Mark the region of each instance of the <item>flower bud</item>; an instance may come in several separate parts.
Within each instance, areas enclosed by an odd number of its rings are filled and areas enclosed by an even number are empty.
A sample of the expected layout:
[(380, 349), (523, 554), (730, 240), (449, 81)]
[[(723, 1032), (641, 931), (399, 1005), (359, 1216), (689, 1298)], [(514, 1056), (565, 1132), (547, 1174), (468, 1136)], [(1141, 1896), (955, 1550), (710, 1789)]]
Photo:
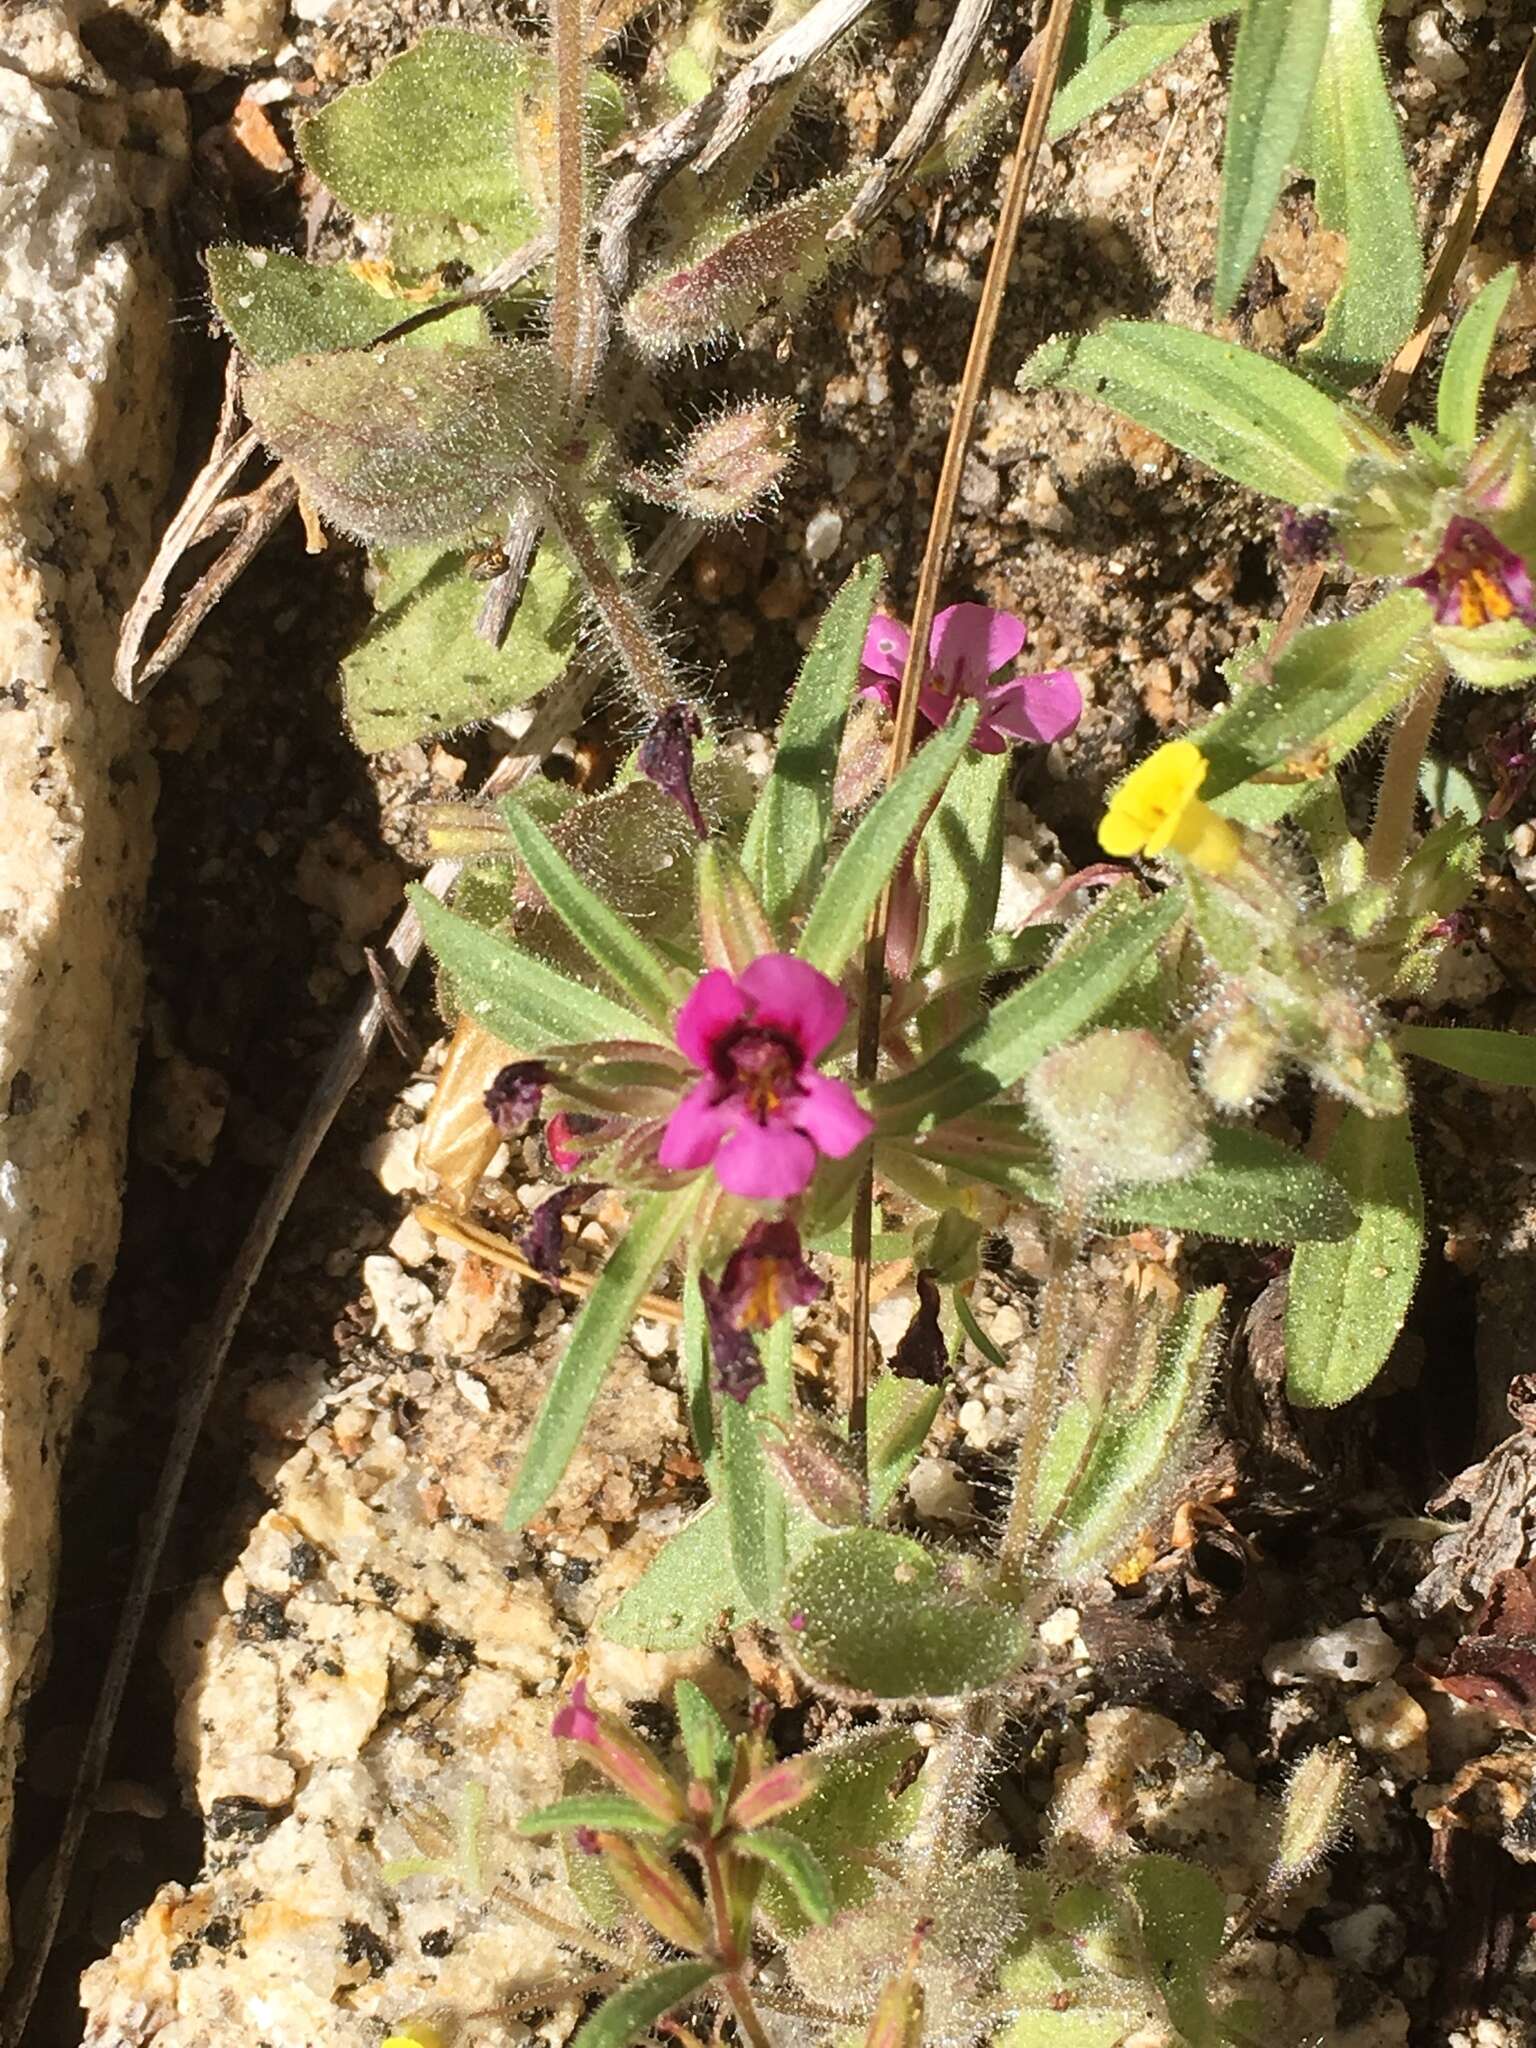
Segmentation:
[(1066, 1175), (1084, 1176), (1096, 1183), (1171, 1180), (1195, 1170), (1209, 1155), (1198, 1099), (1185, 1073), (1149, 1031), (1097, 1030), (1045, 1057), (1027, 1078), (1026, 1089), (1032, 1110), (1045, 1128)]
[(613, 1715), (593, 1709), (587, 1702), (585, 1680), (578, 1680), (565, 1704), (555, 1716), (550, 1729), (555, 1738), (572, 1741), (584, 1749), (589, 1760), (623, 1792), (660, 1819), (678, 1823), (686, 1818), (686, 1806), (680, 1789), (649, 1750)]
[(699, 840), (708, 840), (709, 831), (693, 790), (693, 742), (702, 735), (702, 725), (698, 712), (689, 705), (674, 703), (661, 712), (641, 743), (636, 758), (637, 770), (663, 792), (679, 803)]
[(815, 1790), (818, 1774), (817, 1767), (809, 1757), (799, 1756), (770, 1764), (749, 1782), (732, 1803), (727, 1814), (728, 1824), (746, 1830), (763, 1825), (800, 1805)]
[(794, 408), (790, 403), (764, 400), (732, 409), (698, 427), (688, 440), (674, 468), (667, 474), (648, 473), (644, 478), (647, 494), (659, 502), (705, 523), (727, 522), (747, 515), (776, 494), (792, 461)]
[(1275, 1077), (1280, 1051), (1278, 1039), (1255, 1005), (1240, 999), (1231, 1012), (1217, 1023), (1200, 1050), (1199, 1077), (1203, 1092), (1218, 1109), (1231, 1113), (1243, 1112), (1268, 1093)]
[(1346, 1743), (1335, 1741), (1309, 1751), (1294, 1768), (1282, 1798), (1280, 1837), (1270, 1877), (1270, 1888), (1277, 1891), (1297, 1881), (1320, 1862), (1337, 1843), (1348, 1824), (1348, 1812), (1356, 1782), (1356, 1767), (1353, 1752)]
[(710, 1945), (710, 1931), (702, 1905), (672, 1861), (654, 1845), (605, 1831), (598, 1831), (597, 1839), (604, 1866), (619, 1891), (665, 1941), (692, 1953), (705, 1953)]

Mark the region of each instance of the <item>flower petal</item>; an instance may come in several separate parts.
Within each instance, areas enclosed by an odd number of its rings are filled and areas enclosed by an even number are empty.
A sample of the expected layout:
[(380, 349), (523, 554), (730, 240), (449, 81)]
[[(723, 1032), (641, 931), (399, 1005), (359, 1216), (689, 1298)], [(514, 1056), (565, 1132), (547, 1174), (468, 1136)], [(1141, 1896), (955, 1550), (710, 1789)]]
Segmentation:
[(1067, 669), (1018, 676), (987, 690), (983, 724), (1011, 739), (1047, 745), (1075, 730), (1083, 711), (1083, 695), (1075, 674)]
[(715, 1046), (726, 1033), (747, 1015), (749, 1004), (733, 976), (725, 969), (711, 969), (701, 977), (678, 1011), (674, 1031), (677, 1044), (696, 1067), (708, 1071), (712, 1064)]
[(795, 1122), (822, 1154), (840, 1159), (854, 1151), (874, 1129), (873, 1119), (860, 1105), (846, 1082), (816, 1073), (802, 1077), (802, 1094), (790, 1110)]
[(930, 666), (953, 689), (978, 692), (998, 670), (1016, 660), (1027, 640), (1027, 627), (1016, 615), (983, 605), (967, 603), (950, 607), (936, 614), (929, 638)]
[(720, 1146), (713, 1161), (716, 1178), (727, 1191), (747, 1199), (771, 1201), (784, 1200), (801, 1193), (810, 1182), (817, 1163), (817, 1150), (812, 1140), (779, 1117), (764, 1125), (751, 1118), (742, 1118)]
[(899, 681), (904, 669), (910, 646), (910, 636), (907, 628), (900, 620), (876, 611), (870, 623), (861, 657), (861, 671), (869, 671), (872, 677), (884, 677)]
[(781, 1032), (798, 1046), (807, 1061), (815, 1060), (838, 1037), (847, 1016), (847, 1000), (837, 985), (810, 964), (786, 953), (767, 954), (751, 962), (738, 977), (737, 985), (753, 1003), (753, 1024)]
[(722, 1102), (715, 1101), (716, 1083), (706, 1080), (691, 1090), (669, 1117), (657, 1154), (657, 1164), (666, 1170), (693, 1170), (709, 1164), (740, 1114), (740, 1106), (729, 1098)]

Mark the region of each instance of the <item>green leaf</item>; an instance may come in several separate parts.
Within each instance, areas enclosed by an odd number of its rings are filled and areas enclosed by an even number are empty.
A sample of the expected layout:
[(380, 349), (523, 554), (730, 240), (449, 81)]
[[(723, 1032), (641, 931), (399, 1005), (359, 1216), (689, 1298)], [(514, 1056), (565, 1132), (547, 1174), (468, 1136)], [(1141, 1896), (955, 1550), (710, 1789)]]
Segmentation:
[(1384, 75), (1376, 27), (1382, 0), (1331, 0), (1327, 43), (1312, 102), (1302, 158), (1314, 181), (1317, 210), (1323, 226), (1347, 237), (1346, 277), (1330, 306), (1321, 335), (1306, 350), (1310, 360), (1344, 382), (1357, 382), (1389, 360), (1416, 327), (1424, 279), (1413, 192), (1396, 112)]
[(1124, 27), (1094, 53), (1060, 86), (1052, 101), (1047, 134), (1049, 140), (1057, 140), (1090, 115), (1135, 86), (1180, 52), (1198, 32), (1201, 22), (1224, 10), (1214, 6), (1207, 15), (1166, 24)]
[(691, 1997), (717, 1975), (716, 1965), (706, 1962), (672, 1963), (653, 1973), (628, 1984), (608, 1998), (577, 2032), (571, 2048), (621, 2048), (645, 2034), (673, 2008)]
[(977, 721), (977, 707), (969, 702), (958, 708), (942, 729), (926, 741), (862, 819), (823, 880), (796, 948), (798, 956), (835, 980), (863, 941), (867, 919), (883, 889), (895, 873), (907, 846), (969, 742)]
[(1143, 425), (1222, 474), (1266, 495), (1298, 506), (1330, 502), (1340, 498), (1355, 451), (1338, 404), (1292, 371), (1238, 345), (1166, 324), (1112, 321), (1087, 336), (1059, 336), (1040, 347), (1019, 372), (1020, 388), (1066, 388), (1098, 400)]
[(579, 1827), (588, 1827), (620, 1833), (663, 1835), (671, 1833), (673, 1824), (620, 1794), (599, 1792), (568, 1797), (520, 1816), (516, 1831), (523, 1836), (540, 1837)]
[(1361, 1220), (1356, 1234), (1339, 1243), (1302, 1245), (1292, 1262), (1286, 1325), (1287, 1395), (1299, 1407), (1332, 1407), (1351, 1398), (1371, 1382), (1384, 1364), (1411, 1305), (1423, 1252), (1424, 1226), (1423, 1201), (1407, 1116), (1369, 1118), (1354, 1109), (1347, 1111), (1327, 1155), (1327, 1165), (1343, 1185)]
[(1158, 1987), (1171, 2022), (1189, 2048), (1207, 2048), (1223, 2039), (1219, 2021), (1210, 2005), (1210, 1988), (1225, 1933), (1226, 1901), (1220, 1886), (1206, 1872), (1171, 1855), (1156, 1854), (1134, 1857), (1124, 1865), (1120, 1878), (1137, 1905), (1149, 1980)]
[(1214, 1335), (1224, 1296), (1224, 1289), (1211, 1286), (1185, 1299), (1163, 1338), (1151, 1382), (1136, 1397), (1121, 1389), (1112, 1394), (1095, 1438), (1087, 1401), (1070, 1401), (1058, 1419), (1041, 1474), (1036, 1511), (1037, 1526), (1056, 1535), (1051, 1570), (1067, 1580), (1112, 1564), (1156, 1513), (1162, 1497), (1182, 1477), (1193, 1442), (1205, 1420), (1214, 1360)]
[(519, 144), (529, 91), (538, 76), (538, 62), (528, 44), (447, 27), (428, 30), (411, 49), (387, 63), (370, 81), (348, 87), (317, 114), (299, 124), (298, 143), (307, 166), (354, 214), (388, 214), (396, 223), (395, 256), (425, 268), (452, 256), (485, 264), (523, 244), (539, 227), (538, 209), (526, 188)]
[(762, 1827), (735, 1836), (732, 1850), (768, 1865), (790, 1891), (807, 1921), (824, 1925), (832, 1916), (835, 1904), (827, 1874), (813, 1850), (782, 1827)]
[(1004, 845), (1004, 803), (1013, 756), (1008, 750), (993, 755), (972, 751), (963, 756), (949, 780), (922, 837), (922, 854), (927, 866), (926, 923), (917, 971), (940, 968), (973, 946), (985, 943), (992, 935), (1000, 887)]
[[(260, 368), (294, 356), (366, 347), (391, 328), (424, 309), (424, 302), (383, 295), (345, 263), (312, 263), (281, 251), (226, 244), (208, 249), (205, 259), (214, 306), (247, 363)], [(483, 311), (463, 307), (400, 338), (416, 348), (437, 348), (449, 343), (472, 347), (489, 339)]]
[[(899, 1793), (895, 1788), (921, 1757), (922, 1750), (906, 1728), (887, 1728), (861, 1733), (835, 1747), (814, 1751), (817, 1775), (811, 1796), (777, 1821), (777, 1830), (802, 1842), (816, 1856), (826, 1875), (836, 1912), (860, 1905), (872, 1897), (877, 1880), (863, 1857), (903, 1838), (914, 1823), (922, 1788), (915, 1782)], [(804, 1932), (810, 1921), (793, 1891), (771, 1873), (763, 1887), (762, 1906), (775, 1932), (785, 1942)]]
[(619, 1238), (575, 1322), (541, 1407), (505, 1511), (506, 1528), (521, 1529), (544, 1505), (562, 1477), (616, 1353), (631, 1328), (642, 1299), (660, 1267), (695, 1216), (708, 1178), (702, 1175), (679, 1192), (648, 1196), (635, 1204), (629, 1229)]
[(1398, 1027), (1396, 1037), (1399, 1048), (1463, 1075), (1492, 1085), (1536, 1088), (1536, 1038), (1520, 1033), (1465, 1027), (1437, 1027), (1409, 1025)]
[(1232, 65), (1223, 160), (1215, 287), (1216, 311), (1224, 317), (1231, 312), (1269, 224), (1300, 138), (1328, 34), (1330, 0), (1288, 0), (1279, 5), (1253, 0), (1242, 13)]
[(704, 1249), (697, 1237), (690, 1241), (682, 1296), (683, 1318), (680, 1345), (680, 1365), (690, 1429), (701, 1463), (713, 1478), (716, 1443), (707, 1316), (699, 1283)]
[(722, 1779), (732, 1763), (733, 1747), (729, 1733), (716, 1710), (697, 1686), (685, 1679), (679, 1679), (674, 1686), (673, 1703), (678, 1719), (685, 1753), (693, 1776), (709, 1784)]
[(407, 891), (436, 959), (452, 982), (463, 1010), (521, 1054), (532, 1055), (560, 1046), (605, 1039), (666, 1041), (660, 1031), (603, 995), (565, 977), (509, 941), (458, 916), (417, 885)]
[(837, 594), (817, 632), (782, 718), (772, 771), (759, 796), (743, 847), (742, 864), (755, 879), (765, 912), (776, 927), (805, 904), (818, 883), (831, 830), (833, 786), (844, 724), (854, 697), (862, 651), (883, 575), (883, 563), (875, 556), (866, 560)]
[(767, 1416), (789, 1421), (793, 1406), (793, 1319), (784, 1314), (760, 1340), (766, 1379), (745, 1403), (722, 1396), (720, 1488), (728, 1521), (732, 1559), (736, 1580), (758, 1614), (776, 1612), (786, 1570), (786, 1518), (784, 1498), (763, 1451), (759, 1426)]
[(868, 1473), (870, 1514), (877, 1517), (884, 1513), (917, 1458), (944, 1398), (944, 1388), (887, 1373), (874, 1381), (869, 1394), (869, 1432)]
[(644, 1651), (675, 1652), (690, 1648), (729, 1628), (739, 1613), (746, 1619), (747, 1608), (732, 1565), (727, 1517), (719, 1502), (714, 1502), (667, 1540), (638, 1579), (600, 1624), (600, 1634), (621, 1646)]
[(557, 545), (545, 544), (538, 549), (523, 595), (500, 648), (492, 648), (475, 629), (485, 590), (467, 575), (463, 551), (426, 547), (392, 550), (374, 557), (382, 566), (372, 622), (342, 665), (345, 708), (357, 745), (374, 754), (495, 717), (547, 689), (567, 668), (582, 631), (582, 610), (568, 559)]
[(1300, 1153), (1261, 1132), (1239, 1127), (1216, 1126), (1210, 1131), (1211, 1151), (1209, 1163), (1179, 1180), (1114, 1188), (1094, 1207), (1097, 1218), (1130, 1227), (1145, 1226), (1195, 1232), (1225, 1240), (1269, 1244), (1339, 1240), (1349, 1235), (1357, 1222), (1347, 1196), (1334, 1175)]
[(1518, 266), (1510, 264), (1489, 281), (1458, 319), (1447, 348), (1437, 390), (1437, 426), (1440, 439), (1449, 446), (1470, 449), (1477, 443), (1479, 400), (1496, 331), (1519, 277)]
[(541, 828), (515, 800), (508, 800), (502, 808), (512, 839), (534, 885), (595, 962), (619, 988), (622, 994), (664, 1034), (669, 1032), (681, 995), (665, 962), (583, 882)]
[(1028, 1651), (1029, 1632), (1016, 1612), (988, 1599), (969, 1560), (947, 1559), (944, 1570), (928, 1551), (908, 1537), (867, 1527), (835, 1531), (813, 1544), (791, 1573), (785, 1599), (786, 1639), (813, 1681), (883, 1700), (960, 1696), (998, 1683), (1018, 1668)]
[(335, 529), (363, 540), (388, 544), (458, 539), (495, 517), (541, 467), (554, 414), (551, 364), (545, 352), (524, 344), (440, 348), (429, 353), (403, 339), (368, 351), (296, 356), (247, 375), (241, 395), (265, 446), (288, 462), (317, 510)]
[(1427, 611), (1418, 592), (1396, 591), (1355, 616), (1304, 628), (1275, 662), (1270, 683), (1251, 682), (1232, 705), (1190, 734), (1211, 765), (1201, 793), (1206, 800), (1219, 800), (1252, 777), (1296, 763), (1298, 780), (1287, 784), (1260, 784), (1215, 807), (1250, 824), (1274, 822), (1306, 799), (1309, 787), (1304, 770), (1321, 756), (1333, 767), (1435, 671), (1437, 658), (1427, 629)]
[(1047, 1052), (1082, 1030), (1127, 982), (1188, 907), (1183, 891), (1175, 889), (1108, 923), (1085, 942), (1059, 953), (1054, 962), (993, 1008), (987, 1016), (907, 1074), (877, 1085), (870, 1094), (881, 1137), (897, 1135), (962, 1114), (1017, 1082)]

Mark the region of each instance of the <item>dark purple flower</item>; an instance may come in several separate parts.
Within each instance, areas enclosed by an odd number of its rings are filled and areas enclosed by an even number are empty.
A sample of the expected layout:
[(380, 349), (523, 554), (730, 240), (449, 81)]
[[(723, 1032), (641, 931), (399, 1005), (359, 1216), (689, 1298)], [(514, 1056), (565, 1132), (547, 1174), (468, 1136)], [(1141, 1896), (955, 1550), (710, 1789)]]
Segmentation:
[(1479, 521), (1458, 515), (1449, 521), (1434, 561), (1423, 573), (1407, 579), (1408, 586), (1422, 591), (1429, 601), (1437, 624), (1470, 629), (1516, 617), (1528, 626), (1536, 627), (1536, 594), (1526, 562)]
[(530, 1263), (543, 1275), (556, 1280), (561, 1273), (564, 1242), (562, 1219), (568, 1209), (579, 1204), (596, 1191), (596, 1183), (573, 1182), (548, 1197), (535, 1208), (520, 1242)]
[(796, 1225), (783, 1218), (755, 1221), (726, 1262), (719, 1283), (719, 1298), (737, 1330), (759, 1330), (768, 1328), (795, 1307), (817, 1300), (826, 1292), (826, 1284), (806, 1262)]
[(714, 1366), (712, 1385), (723, 1397), (742, 1403), (764, 1382), (765, 1373), (754, 1338), (735, 1323), (718, 1286), (707, 1276), (702, 1276), (699, 1284), (705, 1308), (711, 1354)]
[(682, 807), (700, 840), (708, 839), (708, 829), (692, 788), (693, 742), (701, 735), (702, 725), (698, 713), (691, 707), (677, 702), (661, 712), (642, 741), (636, 763), (639, 770), (665, 794), (675, 799)]
[(663, 1169), (687, 1171), (712, 1165), (722, 1188), (748, 1199), (778, 1201), (801, 1193), (812, 1179), (819, 1155), (845, 1158), (870, 1134), (874, 1124), (846, 1083), (821, 1074), (814, 1064), (838, 1036), (846, 1016), (847, 1000), (834, 983), (809, 964), (787, 954), (768, 954), (752, 962), (738, 975), (716, 968), (703, 974), (677, 1015), (677, 1045), (704, 1075), (668, 1119), (657, 1157)]
[(1281, 513), (1277, 537), (1280, 556), (1291, 567), (1308, 567), (1324, 561), (1334, 550), (1335, 527), (1331, 515), (1324, 511), (1302, 512), (1287, 506)]
[[(1015, 663), (1028, 638), (1025, 623), (1011, 613), (976, 604), (959, 604), (937, 613), (930, 632), (928, 671), (919, 700), (919, 711), (932, 727), (943, 726), (959, 697), (973, 698), (982, 709), (971, 743), (979, 752), (1000, 753), (1013, 741), (1047, 745), (1073, 731), (1084, 709), (1081, 689), (1072, 671), (1058, 670), (998, 678)], [(911, 642), (907, 628), (892, 616), (876, 613), (867, 634), (860, 669), (860, 688), (892, 710)]]
[(947, 1351), (940, 1325), (940, 1294), (937, 1284), (928, 1272), (920, 1270), (915, 1278), (919, 1307), (897, 1347), (889, 1368), (894, 1376), (938, 1386), (944, 1379), (948, 1362)]
[(543, 1091), (554, 1078), (549, 1068), (541, 1061), (516, 1062), (503, 1067), (496, 1075), (483, 1096), (485, 1108), (499, 1134), (507, 1138), (521, 1133), (538, 1114)]

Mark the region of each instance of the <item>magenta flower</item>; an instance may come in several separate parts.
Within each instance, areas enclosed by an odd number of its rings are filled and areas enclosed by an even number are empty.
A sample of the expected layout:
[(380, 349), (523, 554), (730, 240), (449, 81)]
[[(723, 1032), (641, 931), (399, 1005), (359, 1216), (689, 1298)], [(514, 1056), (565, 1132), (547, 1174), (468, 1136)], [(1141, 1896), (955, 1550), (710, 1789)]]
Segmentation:
[[(1001, 753), (1014, 741), (1047, 745), (1073, 731), (1084, 709), (1081, 689), (1072, 671), (1060, 670), (1002, 676), (1018, 658), (1027, 642), (1027, 627), (1015, 614), (967, 602), (938, 612), (930, 632), (928, 673), (919, 700), (919, 713), (933, 727), (943, 726), (958, 698), (973, 698), (981, 708), (972, 743), (980, 752)], [(877, 612), (867, 634), (860, 669), (860, 688), (892, 710), (910, 646), (909, 630), (895, 618)]]
[(1527, 563), (1479, 521), (1459, 515), (1449, 521), (1434, 561), (1426, 571), (1407, 579), (1409, 587), (1422, 591), (1429, 600), (1436, 624), (1470, 629), (1516, 616), (1528, 626), (1536, 627), (1536, 595)]
[(619, 1790), (671, 1825), (684, 1819), (686, 1810), (680, 1790), (652, 1753), (613, 1715), (593, 1709), (588, 1702), (585, 1679), (576, 1681), (569, 1696), (552, 1720), (551, 1733), (557, 1739), (571, 1741), (585, 1750), (589, 1759)]
[(833, 982), (807, 963), (787, 954), (768, 954), (752, 962), (738, 975), (716, 968), (704, 973), (677, 1014), (676, 1044), (705, 1075), (672, 1113), (661, 1141), (657, 1162), (667, 1170), (692, 1170), (712, 1165), (722, 1188), (748, 1199), (776, 1201), (800, 1194), (811, 1181), (820, 1154), (843, 1159), (869, 1135), (874, 1125), (846, 1083), (818, 1073), (815, 1063), (838, 1036), (846, 1016), (847, 1000)]
[(740, 1245), (729, 1255), (720, 1278), (719, 1293), (727, 1313), (737, 1330), (767, 1329), (795, 1307), (809, 1304), (825, 1295), (826, 1285), (805, 1259), (798, 1230), (787, 1218), (759, 1219), (749, 1227)]

